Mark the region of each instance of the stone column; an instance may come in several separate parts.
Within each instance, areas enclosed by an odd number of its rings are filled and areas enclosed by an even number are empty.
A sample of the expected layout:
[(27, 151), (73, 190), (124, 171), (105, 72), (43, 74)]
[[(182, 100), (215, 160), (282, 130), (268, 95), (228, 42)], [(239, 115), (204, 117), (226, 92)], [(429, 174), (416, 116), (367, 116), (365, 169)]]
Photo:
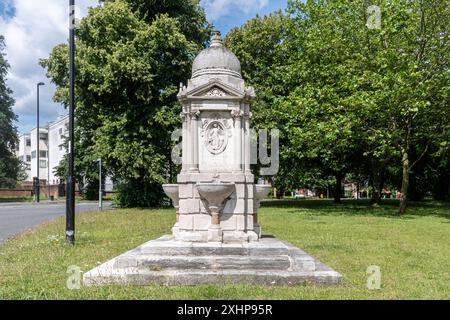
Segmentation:
[(245, 143), (244, 148), (245, 152), (244, 159), (244, 165), (245, 173), (249, 174), (250, 172), (251, 174), (250, 165), (250, 124), (251, 112), (247, 111), (244, 114), (244, 118), (245, 138)]
[(191, 111), (190, 116), (190, 132), (191, 136), (190, 138), (191, 144), (190, 165), (189, 171), (198, 172), (199, 168), (199, 160), (198, 139), (198, 122), (197, 120), (200, 113), (199, 111)]
[(233, 110), (231, 113), (234, 120), (234, 160), (233, 171), (237, 172), (241, 172), (242, 170), (242, 151), (243, 147), (242, 142), (242, 121), (241, 123), (242, 116), (242, 112), (239, 110)]
[(188, 161), (188, 128), (189, 114), (184, 111), (179, 115), (182, 119), (182, 168), (181, 172), (187, 172), (189, 168)]

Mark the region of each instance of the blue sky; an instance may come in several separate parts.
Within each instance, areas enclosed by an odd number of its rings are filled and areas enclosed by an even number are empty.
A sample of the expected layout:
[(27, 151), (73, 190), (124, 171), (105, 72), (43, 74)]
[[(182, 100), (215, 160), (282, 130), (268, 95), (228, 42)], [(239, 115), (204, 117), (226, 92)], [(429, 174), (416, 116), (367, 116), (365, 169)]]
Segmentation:
[[(286, 8), (287, 0), (234, 0), (236, 1), (220, 0), (201, 0), (201, 4), (205, 9), (207, 13), (208, 19), (210, 22), (214, 23), (215, 27), (224, 35), (232, 28), (241, 25), (258, 14), (262, 16), (277, 10)], [(223, 4), (221, 6), (217, 4)]]
[[(15, 102), (14, 111), (19, 117), (17, 126), (20, 133), (25, 133), (29, 131), (35, 126), (36, 118), (36, 83), (43, 81), (46, 85), (41, 88), (41, 97), (40, 101), (41, 111), (41, 124), (55, 120), (58, 116), (66, 113), (63, 107), (53, 102), (52, 97), (56, 87), (45, 77), (45, 72), (38, 64), (39, 59), (47, 57), (55, 45), (66, 41), (68, 34), (67, 23), (67, 1), (59, 0), (41, 0), (37, 1), (25, 0), (0, 0), (0, 34), (5, 35), (6, 49), (6, 57), (11, 66), (8, 78), (8, 85), (13, 91)], [(209, 21), (224, 35), (232, 28), (241, 25), (258, 14), (261, 16), (286, 7), (287, 0), (200, 0), (200, 3), (205, 10)], [(87, 15), (88, 8), (98, 4), (98, 0), (76, 0), (78, 17)]]
[(15, 8), (12, 3), (11, 1), (5, 0), (0, 0), (0, 16), (6, 17), (6, 18), (14, 16), (15, 12)]

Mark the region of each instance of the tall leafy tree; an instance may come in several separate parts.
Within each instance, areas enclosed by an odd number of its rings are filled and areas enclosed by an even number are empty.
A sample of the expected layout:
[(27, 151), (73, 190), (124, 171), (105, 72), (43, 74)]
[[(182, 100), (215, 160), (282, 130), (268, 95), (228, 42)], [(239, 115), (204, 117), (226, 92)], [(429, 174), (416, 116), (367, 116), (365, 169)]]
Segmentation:
[[(367, 144), (366, 154), (370, 155), (374, 163), (383, 166), (390, 160), (396, 160), (401, 170), (401, 198), (399, 210), (401, 214), (405, 212), (411, 176), (417, 163), (446, 139), (444, 128), (449, 115), (448, 100), (448, 70), (449, 52), (447, 27), (449, 22), (448, 2), (439, 0), (429, 1), (378, 1), (381, 23), (380, 28), (363, 28), (365, 38), (358, 64), (361, 71), (355, 79), (355, 102), (366, 96), (362, 116), (365, 127), (362, 133)], [(368, 2), (363, 0), (364, 18), (367, 22)]]
[[(419, 1), (399, 0), (390, 1), (310, 0), (305, 1), (291, 0), (288, 7), (284, 32), (270, 34), (276, 24), (266, 25), (260, 22), (245, 25), (241, 28), (233, 31), (229, 38), (233, 48), (244, 49), (240, 54), (247, 77), (265, 87), (276, 83), (286, 91), (261, 88), (264, 95), (267, 91), (266, 108), (254, 109), (261, 115), (267, 115), (262, 123), (278, 123), (286, 134), (281, 148), (286, 158), (292, 161), (291, 169), (297, 167), (304, 169), (310, 167), (323, 176), (331, 174), (336, 177), (335, 199), (339, 201), (340, 183), (346, 172), (355, 176), (366, 175), (373, 184), (374, 203), (379, 201), (386, 171), (397, 172), (392, 165), (400, 169), (401, 198), (399, 212), (405, 213), (410, 174), (425, 155), (445, 157), (448, 147), (448, 120), (450, 111), (448, 107), (449, 57), (448, 30), (449, 20), (448, 3), (444, 0)], [(255, 44), (255, 36), (247, 38), (243, 34), (251, 35), (252, 31), (264, 35), (271, 34), (269, 38), (260, 37), (264, 44)], [(272, 44), (277, 38), (276, 51), (256, 49)], [(290, 171), (294, 176), (303, 171)], [(259, 70), (264, 70), (264, 79)]]
[[(77, 99), (76, 114), (76, 151), (78, 180), (83, 173), (92, 177), (96, 175), (95, 159), (101, 157), (109, 173), (113, 175), (118, 188), (120, 205), (128, 206), (147, 206), (159, 204), (163, 196), (160, 184), (171, 179), (172, 166), (170, 137), (172, 130), (179, 125), (179, 107), (176, 97), (179, 83), (189, 78), (192, 60), (203, 47), (208, 38), (210, 27), (206, 22), (204, 13), (197, 1), (133, 1), (118, 0), (104, 2), (103, 6), (90, 9), (88, 16), (82, 20), (76, 32), (76, 95)], [(57, 86), (55, 100), (67, 105), (68, 46), (63, 44), (54, 48), (50, 57), (40, 62), (47, 69), (48, 75)]]
[(275, 178), (275, 184), (282, 188), (288, 188), (300, 185), (313, 187), (324, 188), (328, 186), (328, 174), (336, 177), (335, 201), (340, 202), (342, 181), (359, 152), (358, 145), (359, 141), (357, 116), (353, 113), (344, 111), (351, 109), (347, 100), (349, 90), (346, 77), (349, 67), (341, 63), (349, 59), (347, 46), (352, 44), (350, 40), (340, 42), (335, 30), (341, 27), (352, 28), (336, 20), (323, 21), (318, 19), (323, 12), (322, 8), (312, 5), (296, 8), (293, 3), (288, 16), (278, 13), (262, 18), (257, 17), (238, 29), (233, 30), (226, 40), (231, 49), (240, 57), (245, 76), (257, 89), (258, 99), (254, 109), (256, 127), (276, 127), (281, 130), (280, 171)]
[(23, 179), (23, 172), (21, 164), (19, 160), (14, 154), (14, 150), (18, 142), (16, 126), (14, 126), (14, 122), (17, 118), (12, 109), (14, 102), (11, 89), (7, 86), (6, 81), (9, 65), (5, 58), (4, 50), (5, 48), (4, 41), (4, 37), (0, 34), (0, 187), (14, 187), (19, 180)]
[(248, 21), (241, 27), (232, 29), (225, 38), (225, 45), (236, 54), (241, 63), (243, 77), (248, 85), (253, 86), (257, 93), (257, 98), (252, 107), (252, 128), (257, 129), (280, 129), (280, 161), (279, 172), (273, 178), (272, 184), (277, 190), (279, 195), (283, 194), (285, 190), (297, 185), (299, 174), (295, 174), (299, 171), (296, 160), (289, 157), (286, 148), (289, 129), (286, 125), (286, 115), (279, 110), (278, 105), (279, 98), (288, 94), (293, 84), (288, 82), (283, 82), (283, 75), (286, 71), (285, 62), (288, 58), (290, 53), (286, 46), (286, 25), (289, 18), (279, 11), (263, 17), (258, 16)]

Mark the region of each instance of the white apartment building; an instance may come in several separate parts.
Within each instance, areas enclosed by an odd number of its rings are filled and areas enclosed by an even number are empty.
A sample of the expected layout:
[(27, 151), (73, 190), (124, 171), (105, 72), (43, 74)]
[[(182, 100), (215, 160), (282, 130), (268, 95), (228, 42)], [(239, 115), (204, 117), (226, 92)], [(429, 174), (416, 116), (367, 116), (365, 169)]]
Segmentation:
[[(40, 180), (48, 182), (52, 185), (59, 183), (59, 178), (54, 174), (55, 169), (63, 158), (67, 151), (64, 144), (68, 133), (68, 124), (69, 120), (68, 116), (62, 116), (52, 123), (39, 129), (39, 176)], [(33, 128), (30, 133), (24, 134), (19, 137), (19, 143), (16, 149), (16, 156), (26, 164), (27, 182), (33, 182), (33, 177), (37, 177), (37, 128)]]
[[(67, 148), (65, 146), (65, 142), (68, 137), (69, 116), (68, 115), (60, 117), (52, 123), (40, 128), (40, 136), (39, 147), (40, 151), (39, 164), (39, 177), (41, 181), (49, 182), (50, 185), (55, 185), (60, 183), (60, 179), (55, 174), (56, 168), (67, 152)], [(24, 134), (19, 137), (19, 143), (16, 149), (16, 156), (25, 163), (27, 176), (25, 182), (33, 182), (33, 177), (37, 177), (37, 161), (36, 157), (37, 149), (37, 128), (33, 128), (30, 133)], [(110, 177), (106, 177), (105, 181), (104, 190), (109, 192), (113, 190), (113, 183)]]

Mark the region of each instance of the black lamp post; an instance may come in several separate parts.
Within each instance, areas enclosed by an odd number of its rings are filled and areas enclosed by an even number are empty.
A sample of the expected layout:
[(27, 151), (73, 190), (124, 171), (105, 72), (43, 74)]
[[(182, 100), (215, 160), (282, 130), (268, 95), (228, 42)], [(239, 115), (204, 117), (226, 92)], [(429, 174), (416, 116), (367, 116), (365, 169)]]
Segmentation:
[(37, 142), (36, 155), (37, 173), (37, 177), (35, 180), (35, 194), (36, 202), (40, 202), (40, 169), (40, 130), (39, 126), (40, 126), (39, 122), (40, 112), (39, 100), (40, 86), (46, 85), (42, 82), (38, 82), (40, 83), (37, 83), (37, 132)]
[(73, 246), (75, 242), (75, 192), (74, 169), (74, 106), (75, 108), (74, 83), (75, 72), (74, 68), (75, 48), (75, 2), (74, 0), (69, 0), (69, 134), (68, 157), (68, 170), (67, 185), (66, 208), (66, 243)]

